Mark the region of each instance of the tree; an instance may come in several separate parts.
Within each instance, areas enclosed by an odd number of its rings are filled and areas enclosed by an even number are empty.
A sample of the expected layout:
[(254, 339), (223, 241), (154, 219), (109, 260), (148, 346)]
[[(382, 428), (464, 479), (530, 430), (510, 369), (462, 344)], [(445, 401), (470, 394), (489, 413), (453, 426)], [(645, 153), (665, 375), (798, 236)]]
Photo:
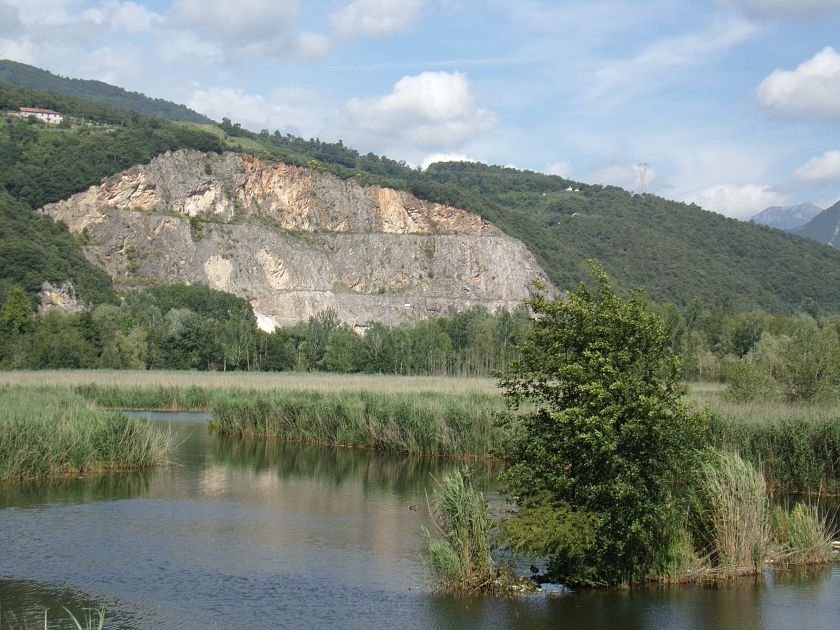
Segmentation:
[[(700, 414), (690, 412), (682, 398), (679, 364), (662, 320), (651, 312), (643, 292), (634, 292), (626, 301), (617, 296), (605, 273), (592, 262), (599, 288), (593, 293), (583, 283), (565, 298), (550, 300), (539, 294), (528, 302), (535, 316), (532, 330), (522, 349), (522, 359), (512, 362), (499, 382), (512, 402), (530, 401), (538, 409), (511, 426), (513, 431), (506, 453), (510, 465), (503, 476), (505, 488), (522, 509), (508, 528), (515, 546), (550, 554), (550, 569), (558, 576), (577, 583), (614, 583), (641, 580), (663, 560), (684, 513), (679, 484), (698, 470), (705, 418)], [(587, 532), (570, 532), (569, 528), (587, 528)]]

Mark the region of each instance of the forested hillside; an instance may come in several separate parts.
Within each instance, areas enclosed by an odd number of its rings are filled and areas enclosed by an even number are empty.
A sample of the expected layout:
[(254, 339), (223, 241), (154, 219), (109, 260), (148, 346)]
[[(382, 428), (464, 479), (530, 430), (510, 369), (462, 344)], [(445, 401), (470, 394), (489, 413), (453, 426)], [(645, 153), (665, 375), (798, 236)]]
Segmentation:
[[(34, 92), (0, 82), (0, 109), (13, 109), (33, 102), (60, 110), (68, 116), (68, 124), (56, 127), (29, 120), (0, 116), (0, 299), (11, 284), (18, 284), (31, 294), (37, 292), (44, 281), (60, 283), (68, 280), (72, 282), (80, 299), (86, 302), (97, 303), (114, 299), (110, 280), (106, 274), (86, 261), (79, 245), (63, 227), (32, 211), (48, 202), (59, 200), (88, 187), (105, 176), (150, 159), (161, 152), (188, 146), (203, 151), (221, 151), (221, 143), (216, 136), (191, 127), (151, 118), (98, 104), (89, 104), (74, 98)], [(76, 116), (85, 123), (72, 122)]]
[[(593, 257), (605, 268), (621, 292), (644, 286), (653, 300), (680, 305), (723, 303), (737, 311), (757, 308), (779, 313), (792, 311), (809, 299), (830, 312), (840, 311), (840, 252), (798, 236), (728, 218), (692, 206), (651, 195), (635, 195), (615, 187), (582, 184), (554, 176), (474, 163), (437, 163), (425, 171), (370, 153), (364, 155), (342, 144), (299, 138), (278, 131), (253, 133), (226, 119), (219, 125), (174, 123), (70, 96), (29, 90), (0, 82), (0, 109), (13, 109), (26, 104), (54, 108), (85, 124), (70, 123), (54, 129), (29, 121), (6, 120), (0, 124), (0, 185), (11, 197), (33, 209), (99, 182), (100, 178), (145, 161), (165, 150), (180, 148), (249, 151), (311, 168), (327, 170), (341, 177), (406, 190), (424, 199), (441, 202), (478, 213), (527, 245), (557, 286), (565, 289), (588, 277), (586, 260)], [(8, 269), (2, 271), (2, 278), (14, 277)]]
[(48, 91), (61, 95), (77, 97), (89, 101), (136, 112), (141, 114), (173, 121), (183, 121), (199, 123), (213, 123), (210, 119), (184, 106), (161, 99), (148, 97), (140, 93), (127, 91), (123, 89), (100, 81), (66, 78), (32, 66), (9, 60), (0, 60), (0, 80), (21, 87), (35, 90)]
[(795, 230), (796, 234), (812, 239), (821, 243), (830, 245), (834, 247), (840, 246), (840, 201), (824, 210), (809, 221)]
[(342, 177), (408, 190), (419, 197), (456, 206), (478, 213), (527, 245), (556, 285), (565, 289), (587, 278), (587, 259), (597, 259), (622, 291), (644, 286), (653, 300), (686, 306), (692, 303), (712, 304), (722, 300), (736, 310), (764, 309), (773, 312), (790, 312), (809, 299), (832, 311), (840, 311), (840, 251), (764, 226), (731, 219), (693, 205), (668, 200), (652, 195), (636, 195), (616, 187), (584, 184), (549, 175), (475, 163), (435, 163), (424, 171), (372, 154), (362, 155), (342, 144), (303, 139), (266, 131), (255, 135), (225, 120), (222, 125), (228, 136), (258, 142), (277, 158), (326, 169)]

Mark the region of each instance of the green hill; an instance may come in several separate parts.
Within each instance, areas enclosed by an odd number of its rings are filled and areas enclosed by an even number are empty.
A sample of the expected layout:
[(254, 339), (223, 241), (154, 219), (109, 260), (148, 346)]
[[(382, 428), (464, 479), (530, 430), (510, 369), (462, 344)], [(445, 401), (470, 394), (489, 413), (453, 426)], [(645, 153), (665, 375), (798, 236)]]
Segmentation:
[(794, 232), (800, 235), (814, 240), (818, 242), (836, 247), (840, 246), (840, 200), (832, 206), (822, 211), (807, 223), (797, 228)]
[(810, 299), (829, 311), (840, 312), (840, 252), (804, 238), (759, 225), (731, 219), (696, 206), (668, 200), (652, 195), (636, 195), (616, 187), (585, 184), (550, 175), (476, 163), (433, 163), (425, 172), (371, 153), (363, 155), (343, 145), (274, 134), (254, 134), (228, 123), (226, 135), (262, 143), (268, 153), (281, 159), (328, 170), (341, 177), (403, 189), (425, 199), (447, 203), (476, 212), (528, 245), (557, 287), (568, 288), (588, 278), (587, 259), (597, 259), (622, 291), (644, 286), (653, 300), (681, 305), (725, 303), (734, 310), (762, 309), (777, 313), (791, 312)]
[(9, 60), (0, 60), (0, 80), (17, 86), (40, 91), (48, 91), (56, 94), (75, 97), (139, 113), (148, 116), (174, 121), (183, 121), (199, 123), (213, 123), (210, 119), (184, 106), (158, 98), (151, 98), (136, 92), (130, 92), (118, 87), (99, 81), (61, 77), (36, 67)]
[[(597, 259), (622, 291), (644, 286), (655, 301), (682, 305), (724, 303), (736, 311), (759, 308), (776, 313), (790, 312), (811, 300), (827, 311), (840, 312), (840, 250), (760, 225), (742, 222), (653, 195), (635, 195), (615, 187), (583, 184), (550, 175), (474, 163), (437, 163), (424, 172), (397, 161), (369, 153), (364, 155), (342, 144), (266, 132), (255, 134), (226, 119), (219, 125), (171, 122), (62, 94), (35, 91), (0, 81), (0, 109), (38, 104), (97, 124), (56, 128), (11, 118), (0, 124), (0, 186), (12, 200), (33, 209), (65, 197), (97, 182), (100, 178), (149, 160), (159, 152), (180, 148), (247, 151), (333, 173), (342, 178), (406, 190), (422, 198), (453, 205), (478, 213), (527, 245), (559, 288), (568, 288), (588, 277), (587, 258)], [(1, 278), (14, 277), (8, 269), (0, 269)]]
[(0, 301), (11, 284), (18, 284), (34, 295), (45, 280), (57, 285), (68, 280), (74, 284), (78, 297), (87, 302), (97, 303), (113, 299), (110, 277), (86, 261), (79, 244), (64, 227), (36, 214), (33, 210), (47, 203), (65, 198), (92, 185), (104, 177), (139, 163), (146, 162), (159, 153), (180, 148), (192, 148), (204, 151), (222, 151), (222, 145), (217, 136), (183, 124), (152, 118), (98, 104), (90, 104), (71, 97), (31, 91), (0, 82), (0, 109), (12, 109), (40, 98), (46, 105), (85, 119), (87, 124), (54, 126), (28, 120), (0, 116)]

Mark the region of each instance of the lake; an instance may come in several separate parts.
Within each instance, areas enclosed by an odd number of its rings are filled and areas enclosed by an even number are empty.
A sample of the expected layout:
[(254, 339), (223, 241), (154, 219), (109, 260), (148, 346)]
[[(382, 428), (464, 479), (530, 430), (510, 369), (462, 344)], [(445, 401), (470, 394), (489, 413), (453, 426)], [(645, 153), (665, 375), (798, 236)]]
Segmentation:
[[(246, 439), (221, 438), (208, 433), (205, 414), (151, 414), (145, 414), (170, 426), (180, 445), (170, 466), (150, 472), (68, 479), (22, 486), (0, 486), (0, 614), (15, 627), (43, 627), (43, 610), (49, 609), (50, 628), (72, 628), (62, 605), (74, 611), (105, 606), (108, 628), (301, 628), (330, 626), (344, 628), (543, 628), (694, 628), (836, 628), (840, 604), (840, 565), (806, 573), (768, 572), (758, 579), (737, 580), (717, 587), (645, 588), (628, 591), (564, 591), (515, 599), (458, 599), (434, 595), (418, 557), (422, 525), (430, 526), (425, 495), (454, 464), (448, 461), (377, 454), (362, 450), (325, 448)], [(477, 476), (493, 505), (502, 506), (493, 481), (498, 470), (493, 464), (478, 464)]]

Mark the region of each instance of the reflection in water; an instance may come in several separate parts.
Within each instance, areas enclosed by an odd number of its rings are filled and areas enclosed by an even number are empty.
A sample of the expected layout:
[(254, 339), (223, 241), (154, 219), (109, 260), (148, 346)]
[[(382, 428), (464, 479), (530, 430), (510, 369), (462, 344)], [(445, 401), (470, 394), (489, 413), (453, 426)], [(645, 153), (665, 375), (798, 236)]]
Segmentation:
[[(316, 478), (321, 481), (340, 485), (349, 481), (360, 482), (367, 491), (381, 492), (386, 491), (402, 495), (412, 495), (428, 487), (430, 479), (440, 478), (458, 463), (451, 460), (379, 453), (362, 449), (324, 447), (242, 437), (217, 438), (213, 443), (213, 454), (218, 462), (228, 466), (262, 472), (273, 472), (281, 477)], [(482, 460), (468, 462), (469, 467), (475, 471), (479, 485), (486, 489), (501, 469), (499, 462)]]
[[(151, 473), (103, 476), (0, 488), (0, 607), (37, 621), (45, 606), (59, 614), (61, 607), (105, 606), (115, 627), (213, 628), (342, 627), (460, 628), (465, 627), (663, 628), (702, 627), (835, 627), (836, 600), (840, 597), (840, 566), (816, 574), (770, 573), (758, 581), (738, 580), (713, 588), (698, 587), (565, 593), (552, 598), (542, 594), (520, 600), (456, 599), (431, 595), (417, 558), (421, 525), (429, 525), (424, 493), (457, 462), (379, 454), (361, 450), (314, 447), (250, 439), (220, 439), (194, 418), (171, 423), (180, 444), (174, 464)], [(472, 464), (482, 485), (492, 491), (497, 464)]]
[[(8, 580), (0, 579), (0, 628), (35, 628), (44, 626), (45, 612), (50, 629), (67, 628), (75, 628), (67, 610), (83, 623), (90, 613), (95, 615), (98, 610), (108, 605), (104, 600), (95, 598), (65, 586), (54, 586), (26, 580)], [(132, 627), (122, 623), (121, 627)]]
[(10, 484), (0, 484), (0, 508), (14, 506), (32, 505), (58, 502), (67, 503), (111, 500), (134, 497), (146, 493), (149, 489), (151, 480), (157, 471), (130, 472), (112, 473), (79, 477), (66, 477), (42, 481), (33, 481)]

